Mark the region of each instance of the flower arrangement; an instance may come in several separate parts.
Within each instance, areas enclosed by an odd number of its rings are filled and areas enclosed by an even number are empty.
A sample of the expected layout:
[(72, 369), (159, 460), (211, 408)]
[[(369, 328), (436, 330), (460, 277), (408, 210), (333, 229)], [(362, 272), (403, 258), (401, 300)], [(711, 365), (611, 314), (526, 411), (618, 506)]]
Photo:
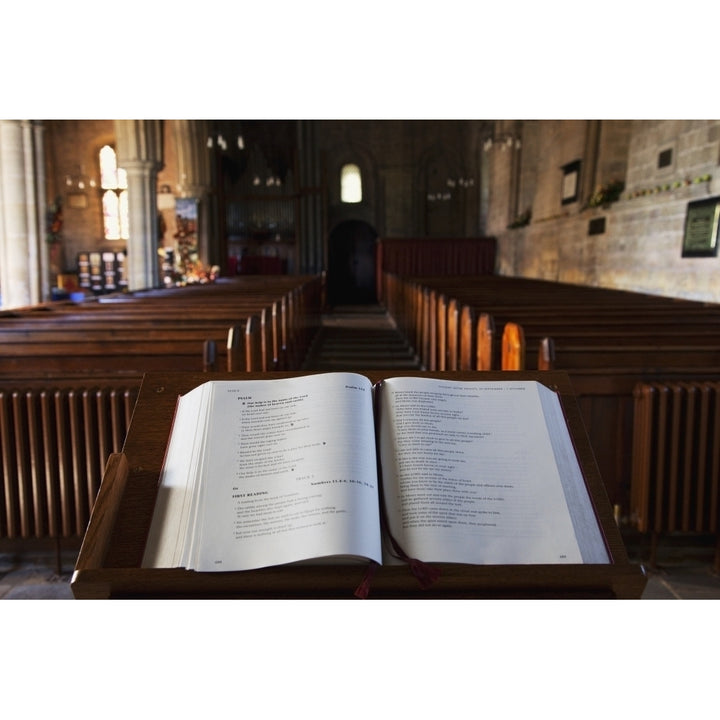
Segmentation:
[(588, 207), (596, 207), (608, 205), (618, 200), (623, 192), (625, 185), (623, 181), (619, 180), (615, 180), (603, 186), (599, 186), (591, 197), (588, 202)]
[(186, 263), (180, 284), (182, 285), (193, 284), (201, 284), (214, 283), (219, 274), (219, 266), (208, 267), (198, 260), (194, 259)]
[(216, 265), (206, 266), (200, 260), (196, 251), (182, 248), (179, 255), (175, 251), (164, 247), (157, 250), (161, 260), (161, 266), (163, 277), (163, 283), (165, 287), (180, 287), (188, 285), (213, 283), (220, 276), (220, 267)]

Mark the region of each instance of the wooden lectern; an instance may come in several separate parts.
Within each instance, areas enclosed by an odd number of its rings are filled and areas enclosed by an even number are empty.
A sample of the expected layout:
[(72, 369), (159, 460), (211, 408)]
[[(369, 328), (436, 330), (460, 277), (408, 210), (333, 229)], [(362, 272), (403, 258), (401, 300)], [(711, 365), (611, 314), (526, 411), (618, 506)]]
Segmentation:
[[(195, 373), (145, 374), (122, 453), (110, 456), (70, 583), (75, 598), (352, 598), (364, 575), (364, 565), (303, 565), (281, 566), (241, 572), (194, 572), (180, 568), (160, 569), (142, 568), (141, 563), (153, 513), (159, 478), (178, 396), (209, 380), (270, 379), (308, 374), (295, 372), (236, 373), (232, 374)], [(372, 580), (369, 598), (640, 598), (647, 581), (641, 566), (630, 563), (603, 484), (578, 409), (567, 373), (553, 371), (538, 372), (514, 371), (511, 379), (536, 380), (558, 391), (610, 558), (609, 564), (537, 565), (488, 565), (438, 564), (442, 575), (431, 587), (424, 590), (406, 566), (380, 567)], [(422, 375), (458, 380), (508, 380), (508, 372), (361, 372), (373, 382), (395, 375)]]

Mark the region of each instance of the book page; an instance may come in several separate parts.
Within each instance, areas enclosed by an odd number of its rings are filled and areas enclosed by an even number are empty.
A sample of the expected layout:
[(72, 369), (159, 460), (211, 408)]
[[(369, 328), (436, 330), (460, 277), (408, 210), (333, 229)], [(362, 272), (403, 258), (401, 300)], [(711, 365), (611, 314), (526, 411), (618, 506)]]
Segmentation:
[(144, 567), (175, 567), (183, 565), (181, 555), (188, 530), (195, 522), (190, 516), (196, 489), (195, 485), (200, 450), (204, 442), (209, 386), (204, 384), (178, 399), (170, 438), (161, 473), (157, 498), (142, 565)]
[[(543, 401), (546, 391), (557, 398), (555, 394), (533, 381), (451, 381), (433, 378), (393, 378), (385, 381), (379, 394), (380, 446), (384, 497), (391, 532), (408, 555), (429, 562), (457, 562), (477, 564), (513, 564), (580, 563), (584, 560), (563, 486), (563, 480), (545, 418)], [(563, 472), (577, 473), (568, 482), (582, 484), (587, 506), (590, 502), (579, 468), (566, 463)], [(552, 433), (568, 432), (563, 419), (560, 428), (555, 417)], [(578, 489), (574, 502), (580, 502), (581, 493)]]
[(244, 570), (330, 556), (354, 556), (381, 561), (378, 493), (371, 382), (363, 376), (350, 373), (330, 373), (282, 379), (238, 381), (211, 381), (205, 423), (204, 442), (197, 469), (196, 511), (189, 510), (189, 518), (196, 517), (190, 543), (183, 552), (181, 566), (201, 571)]
[(608, 563), (610, 559), (594, 509), (567, 426), (558, 395), (542, 384), (538, 384), (538, 392), (544, 411), (549, 436), (557, 464), (564, 494), (584, 563)]

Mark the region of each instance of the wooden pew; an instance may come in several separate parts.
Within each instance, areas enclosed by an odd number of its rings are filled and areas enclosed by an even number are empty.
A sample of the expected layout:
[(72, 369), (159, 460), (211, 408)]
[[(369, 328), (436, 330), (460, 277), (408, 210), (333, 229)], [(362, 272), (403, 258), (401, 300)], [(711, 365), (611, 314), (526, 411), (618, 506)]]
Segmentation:
[[(476, 345), (477, 349), (476, 354), (476, 367), (467, 369), (488, 370), (495, 369), (496, 365), (495, 360), (495, 324), (492, 315), (482, 312), (478, 316), (477, 322)], [(472, 314), (467, 314), (468, 317), (472, 317)]]
[(537, 369), (543, 371), (556, 369), (555, 362), (555, 349), (553, 339), (549, 337), (543, 337), (540, 342), (538, 348)]
[[(205, 366), (204, 351), (211, 342), (220, 358), (215, 364), (235, 371), (241, 369), (263, 370), (280, 369), (302, 361), (319, 318), (319, 282), (313, 278), (279, 282), (276, 289), (269, 282), (253, 283), (255, 290), (244, 283), (233, 283), (219, 290), (212, 286), (205, 286), (174, 296), (172, 291), (103, 298), (85, 303), (61, 303), (0, 313), (0, 375), (14, 373), (23, 369), (31, 373), (43, 370), (62, 372), (84, 364), (88, 370), (122, 369), (121, 355), (128, 355), (130, 365), (141, 371), (161, 368), (167, 357), (173, 354), (172, 343), (177, 345), (174, 359), (167, 369), (197, 370)], [(227, 353), (228, 344), (234, 335), (247, 345), (240, 353), (248, 362), (238, 366), (237, 342), (231, 342), (232, 353)], [(54, 358), (48, 348), (54, 345), (62, 349)]]
[[(55, 303), (0, 312), (0, 539), (53, 538), (57, 540), (82, 536), (109, 453), (120, 451), (144, 371), (241, 369), (252, 371), (279, 368), (301, 360), (319, 322), (321, 285), (317, 277), (246, 281), (166, 291), (152, 291), (92, 299), (82, 303)], [(223, 368), (222, 357), (227, 352), (227, 367)]]
[(382, 302), (384, 293), (384, 276), (388, 274), (407, 276), (432, 274), (447, 276), (489, 274), (495, 271), (497, 243), (494, 237), (454, 238), (402, 237), (404, 238), (379, 238), (376, 244), (376, 265), (378, 297)]
[[(525, 364), (528, 369), (536, 369), (539, 345), (551, 337), (554, 342), (557, 369), (569, 369), (575, 364), (595, 364), (592, 353), (607, 362), (619, 365), (642, 363), (652, 366), (657, 355), (666, 355), (668, 364), (706, 365), (716, 362), (720, 324), (719, 310), (700, 303), (659, 300), (659, 308), (651, 305), (652, 298), (642, 297), (634, 309), (625, 292), (620, 293), (620, 298), (610, 291), (617, 308), (609, 315), (605, 306), (601, 304), (602, 292), (593, 292), (591, 300), (572, 302), (565, 288), (563, 302), (542, 306), (542, 295), (525, 292), (527, 305), (515, 304), (512, 317), (504, 313), (507, 306), (503, 297), (488, 306), (470, 302), (475, 287), (463, 288), (457, 279), (434, 279), (434, 285), (412, 281), (414, 297), (408, 302), (404, 293), (402, 304), (394, 303), (392, 312), (399, 311), (398, 327), (407, 327), (413, 312), (426, 316), (424, 305), (430, 305), (430, 318), (435, 311), (434, 302), (439, 295), (451, 299), (458, 305), (467, 305), (476, 315), (481, 312), (492, 314), (499, 335), (507, 322), (518, 322), (524, 329), (528, 351)], [(420, 356), (428, 367), (437, 366), (437, 329), (425, 322), (415, 329), (415, 334), (422, 349)], [(509, 295), (514, 292), (513, 278), (505, 278), (502, 287), (493, 277), (491, 283), (496, 293), (504, 286)], [(653, 325), (646, 318), (648, 307), (653, 307)], [(567, 318), (566, 308), (573, 308), (573, 317)], [(683, 319), (678, 326), (672, 324), (673, 318)], [(696, 322), (683, 321), (688, 313)], [(684, 358), (679, 348), (684, 348), (689, 351)], [(547, 287), (543, 282), (542, 291), (547, 296)], [(586, 346), (591, 349), (586, 354), (582, 348)], [(674, 328), (672, 334), (666, 330), (669, 326)], [(485, 296), (485, 290), (481, 287), (480, 295)], [(664, 314), (664, 307), (669, 312), (669, 318)]]
[[(631, 472), (633, 417), (633, 389), (636, 382), (669, 378), (680, 379), (720, 377), (720, 305), (591, 288), (579, 288), (514, 278), (483, 277), (479, 278), (387, 278), (385, 304), (398, 326), (420, 344), (427, 344), (426, 357), (431, 356), (427, 326), (413, 326), (413, 318), (424, 316), (421, 306), (439, 292), (446, 300), (448, 310), (458, 317), (458, 366), (473, 369), (485, 366), (478, 363), (478, 316), (484, 313), (496, 323), (496, 333), (501, 333), (508, 321), (520, 325), (526, 338), (526, 368), (554, 367), (568, 371), (612, 502), (627, 511)], [(497, 346), (492, 352), (493, 363), (501, 362)], [(448, 340), (446, 353), (455, 345)]]
[(525, 338), (522, 326), (516, 323), (509, 322), (504, 325), (502, 340), (501, 370), (525, 370)]

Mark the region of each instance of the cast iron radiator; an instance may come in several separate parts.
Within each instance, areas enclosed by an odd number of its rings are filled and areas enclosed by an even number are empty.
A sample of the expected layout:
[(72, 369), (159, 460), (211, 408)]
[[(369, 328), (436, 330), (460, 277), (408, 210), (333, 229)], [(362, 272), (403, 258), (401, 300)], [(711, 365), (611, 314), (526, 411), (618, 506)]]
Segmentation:
[(125, 386), (117, 383), (113, 386), (96, 387), (32, 388), (0, 388), (0, 450), (1, 454), (0, 505), (0, 538), (10, 539), (83, 537), (108, 455), (121, 450), (140, 386), (130, 382)]
[(634, 420), (630, 518), (638, 531), (655, 535), (671, 532), (686, 532), (718, 534), (718, 517), (720, 513), (720, 382), (667, 382), (639, 383), (634, 389)]

